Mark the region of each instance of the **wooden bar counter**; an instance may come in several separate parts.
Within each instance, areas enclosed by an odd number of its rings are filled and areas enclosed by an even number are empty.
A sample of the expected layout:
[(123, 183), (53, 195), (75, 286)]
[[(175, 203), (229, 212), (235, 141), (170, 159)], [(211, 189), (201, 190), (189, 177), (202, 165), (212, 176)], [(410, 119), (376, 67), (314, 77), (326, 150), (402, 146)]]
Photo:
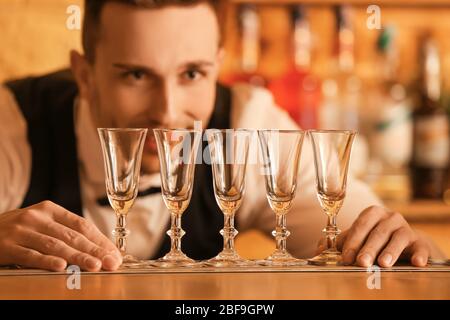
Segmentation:
[(331, 268), (306, 266), (288, 270), (250, 269), (246, 271), (205, 271), (185, 272), (179, 271), (125, 270), (112, 273), (81, 273), (79, 280), (80, 289), (69, 289), (68, 282), (73, 284), (69, 274), (26, 270), (0, 270), (0, 299), (155, 299), (168, 299), (172, 300), (185, 299), (305, 299), (450, 299), (450, 266), (434, 266), (425, 268), (401, 267), (380, 270), (378, 284), (373, 277), (377, 276), (376, 272), (367, 272), (365, 268), (349, 267)]

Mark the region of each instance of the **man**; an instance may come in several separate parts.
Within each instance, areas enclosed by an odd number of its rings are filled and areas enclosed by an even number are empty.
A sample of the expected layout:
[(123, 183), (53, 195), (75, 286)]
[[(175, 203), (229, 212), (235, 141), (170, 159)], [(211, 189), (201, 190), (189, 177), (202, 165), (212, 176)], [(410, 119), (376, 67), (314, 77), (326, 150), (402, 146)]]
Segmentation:
[[(0, 198), (0, 265), (13, 264), (59, 271), (69, 264), (76, 264), (86, 271), (113, 270), (119, 267), (121, 260), (120, 254), (108, 237), (114, 226), (114, 214), (101, 198), (105, 196), (102, 155), (96, 131), (96, 127), (192, 127), (195, 120), (201, 120), (205, 127), (297, 128), (286, 114), (275, 107), (272, 98), (266, 91), (242, 85), (227, 89), (216, 84), (223, 52), (221, 48), (216, 0), (180, 0), (142, 1), (132, 0), (102, 1), (86, 0), (83, 34), (84, 54), (71, 52), (71, 71), (7, 83), (0, 91)], [(350, 177), (345, 203), (339, 215), (338, 222), (343, 232), (338, 243), (344, 254), (344, 262), (368, 266), (378, 261), (383, 267), (391, 266), (402, 254), (417, 266), (425, 266), (430, 255), (440, 255), (439, 250), (424, 236), (411, 229), (401, 214), (384, 209), (366, 186)], [(168, 242), (164, 232), (168, 226), (169, 215), (159, 195), (143, 191), (159, 185), (157, 154), (150, 130), (144, 151), (140, 189), (144, 195), (137, 199), (129, 217), (129, 252), (141, 258), (158, 257), (168, 249)], [(184, 251), (194, 258), (201, 259), (211, 257), (219, 251), (222, 243), (218, 233), (223, 218), (214, 201), (210, 167), (200, 164), (196, 170), (195, 187), (190, 205), (183, 217), (183, 225), (187, 232), (183, 240)], [(293, 254), (303, 257), (313, 256), (326, 218), (315, 199), (313, 168), (310, 145), (306, 143), (303, 148), (300, 183), (294, 205), (289, 214), (288, 226), (292, 233), (288, 243)], [(256, 227), (269, 233), (274, 225), (274, 217), (265, 198), (262, 178), (256, 166), (248, 170), (247, 194), (237, 218), (238, 230)]]

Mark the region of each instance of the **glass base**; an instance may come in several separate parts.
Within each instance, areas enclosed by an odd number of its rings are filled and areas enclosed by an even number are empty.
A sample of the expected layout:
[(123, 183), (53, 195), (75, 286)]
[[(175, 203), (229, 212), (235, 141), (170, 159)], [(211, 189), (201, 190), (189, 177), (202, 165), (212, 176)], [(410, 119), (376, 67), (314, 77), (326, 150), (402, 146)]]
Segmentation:
[(268, 266), (303, 266), (307, 264), (306, 260), (296, 258), (286, 251), (275, 251), (275, 252), (264, 260), (261, 260), (257, 262), (259, 265)]
[(179, 252), (170, 252), (161, 258), (160, 258), (156, 260), (152, 261), (151, 265), (158, 267), (168, 267), (166, 268), (175, 267), (193, 267), (199, 264), (198, 263), (198, 262), (188, 257), (183, 253), (181, 251)]
[(241, 258), (238, 253), (234, 251), (226, 252), (227, 251), (223, 251), (220, 253), (215, 257), (210, 259), (203, 262), (203, 265), (207, 266), (218, 267), (225, 267), (246, 266), (253, 266), (256, 264), (252, 261)]
[(450, 259), (439, 259), (429, 258), (428, 260), (428, 264), (433, 266), (434, 265), (445, 265), (450, 266)]
[(140, 260), (135, 257), (131, 255), (125, 255), (123, 258), (122, 263), (120, 267), (120, 269), (139, 268), (145, 267), (148, 266), (148, 262), (144, 260)]
[(328, 250), (324, 251), (320, 254), (310, 259), (308, 259), (308, 263), (312, 265), (325, 266), (342, 266), (344, 265), (341, 252), (332, 250)]

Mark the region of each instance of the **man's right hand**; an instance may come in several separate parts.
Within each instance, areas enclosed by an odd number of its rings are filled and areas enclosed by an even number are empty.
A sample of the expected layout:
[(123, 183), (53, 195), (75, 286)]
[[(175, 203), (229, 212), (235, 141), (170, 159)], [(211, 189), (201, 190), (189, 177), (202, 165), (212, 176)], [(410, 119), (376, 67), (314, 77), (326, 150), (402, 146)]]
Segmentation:
[(9, 265), (16, 264), (26, 267), (43, 269), (55, 271), (62, 271), (69, 265), (76, 265), (85, 271), (116, 270), (122, 262), (121, 254), (114, 244), (104, 235), (97, 228), (94, 224), (79, 216), (50, 201), (45, 201), (29, 207), (0, 214), (0, 265)]

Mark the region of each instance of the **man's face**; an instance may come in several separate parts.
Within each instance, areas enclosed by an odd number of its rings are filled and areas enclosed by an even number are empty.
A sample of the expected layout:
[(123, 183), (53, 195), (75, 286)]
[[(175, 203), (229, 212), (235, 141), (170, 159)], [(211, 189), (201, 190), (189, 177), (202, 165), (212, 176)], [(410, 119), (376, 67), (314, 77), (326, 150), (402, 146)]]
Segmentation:
[(142, 159), (142, 170), (146, 173), (156, 172), (159, 168), (156, 145), (152, 129), (160, 127), (171, 128), (192, 128), (195, 120), (200, 120), (206, 125), (213, 111), (215, 96), (215, 88), (219, 66), (219, 33), (217, 19), (212, 8), (205, 4), (189, 7), (167, 7), (160, 9), (143, 9), (116, 3), (109, 3), (102, 10), (98, 42), (96, 48), (95, 62), (90, 68), (91, 79), (87, 85), (95, 124), (99, 127), (144, 127), (149, 129)]

